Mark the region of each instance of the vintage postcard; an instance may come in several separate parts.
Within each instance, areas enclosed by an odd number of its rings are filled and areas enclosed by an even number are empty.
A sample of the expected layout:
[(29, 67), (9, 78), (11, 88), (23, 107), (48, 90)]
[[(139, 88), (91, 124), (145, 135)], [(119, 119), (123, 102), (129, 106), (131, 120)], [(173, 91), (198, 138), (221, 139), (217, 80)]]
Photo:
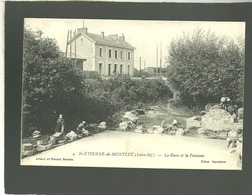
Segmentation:
[(169, 169), (242, 170), (243, 122), (245, 43), (245, 22), (131, 20), (77, 19), (24, 18), (23, 57), (22, 121), (20, 165), (25, 166), (56, 166)]

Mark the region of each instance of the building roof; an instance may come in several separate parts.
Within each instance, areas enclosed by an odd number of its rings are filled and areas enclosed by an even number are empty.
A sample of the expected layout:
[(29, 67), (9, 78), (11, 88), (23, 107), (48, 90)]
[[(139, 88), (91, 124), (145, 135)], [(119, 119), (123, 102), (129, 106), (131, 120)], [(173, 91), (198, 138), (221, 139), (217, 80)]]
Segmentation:
[(100, 44), (102, 44), (112, 46), (121, 47), (131, 49), (135, 49), (135, 47), (134, 47), (125, 41), (124, 41), (119, 38), (114, 38), (110, 36), (104, 36), (104, 38), (102, 38), (102, 35), (100, 35), (92, 33), (87, 33), (86, 35), (97, 43)]
[(117, 35), (102, 36), (104, 35), (100, 34), (96, 34), (87, 32), (79, 31), (69, 42), (73, 41), (76, 38), (82, 34), (82, 35), (86, 36), (93, 41), (98, 44), (106, 45), (111, 46), (124, 48), (131, 49), (136, 49), (132, 45), (126, 42), (125, 39), (124, 34), (123, 36), (123, 40), (120, 36), (119, 39)]

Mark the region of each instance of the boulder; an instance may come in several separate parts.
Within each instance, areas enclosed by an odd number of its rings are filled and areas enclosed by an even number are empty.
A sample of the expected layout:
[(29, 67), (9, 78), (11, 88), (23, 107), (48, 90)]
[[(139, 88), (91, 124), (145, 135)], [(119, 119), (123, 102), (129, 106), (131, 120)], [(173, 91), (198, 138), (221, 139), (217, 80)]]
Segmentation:
[(143, 133), (143, 130), (141, 129), (135, 129), (134, 131), (137, 133)]
[(243, 123), (243, 119), (238, 119), (238, 123)]
[(143, 125), (139, 125), (135, 127), (137, 128), (136, 129), (140, 130), (144, 130), (144, 126)]
[(32, 138), (30, 141), (31, 144), (36, 145), (44, 145), (48, 143), (48, 138), (44, 137), (34, 137), (36, 138)]
[(33, 145), (30, 143), (25, 143), (27, 144), (22, 144), (22, 150), (25, 151), (33, 150)]
[(202, 128), (199, 128), (197, 131), (198, 134), (205, 134), (206, 133), (206, 129)]
[(144, 126), (142, 125), (138, 125), (135, 130), (135, 132), (139, 133), (143, 133), (144, 129)]
[(239, 140), (236, 144), (236, 153), (242, 156), (242, 142), (239, 142)]
[(220, 109), (220, 105), (216, 104), (217, 105), (212, 106), (210, 110), (209, 111), (213, 109)]
[(128, 120), (134, 122), (138, 122), (136, 121), (140, 118), (138, 117), (137, 116), (137, 115), (129, 111), (127, 113), (126, 111), (123, 117), (123, 119)]
[(157, 113), (155, 111), (151, 110), (146, 113), (149, 115), (155, 116), (154, 115)]
[(126, 131), (128, 126), (128, 123), (126, 122), (122, 122), (119, 124), (119, 128), (122, 130)]
[(203, 138), (207, 138), (209, 137), (205, 134), (198, 134), (197, 137)]
[(164, 130), (162, 127), (155, 125), (153, 127), (153, 133), (156, 134), (161, 134), (165, 131)]
[(212, 107), (218, 105), (219, 107), (219, 103), (208, 103), (205, 107), (205, 109), (208, 113)]
[(99, 129), (104, 130), (106, 129), (106, 122), (104, 121), (102, 122), (98, 125), (98, 127)]
[(217, 109), (212, 109), (201, 118), (201, 127), (204, 128), (216, 131), (230, 130), (234, 123), (234, 120), (232, 116), (226, 111), (225, 110), (216, 108)]
[(228, 133), (229, 132), (220, 132), (218, 136), (219, 140), (220, 139), (226, 140)]
[(72, 141), (76, 140), (78, 136), (77, 135), (74, 131), (69, 132), (66, 136), (66, 138), (70, 140), (71, 141)]
[(152, 128), (148, 128), (147, 131), (147, 133), (153, 134), (154, 132)]
[(36, 149), (37, 151), (42, 152), (40, 151), (45, 151), (46, 150), (46, 146), (42, 145), (38, 145)]
[(201, 122), (199, 121), (197, 116), (193, 116), (195, 117), (188, 118), (186, 122), (186, 128), (197, 127), (201, 127)]
[(236, 131), (244, 129), (243, 128), (243, 123), (235, 123), (234, 122), (233, 127)]
[(26, 157), (31, 156), (35, 154), (35, 149), (31, 150), (25, 151), (21, 151), (23, 152), (21, 153), (22, 157)]

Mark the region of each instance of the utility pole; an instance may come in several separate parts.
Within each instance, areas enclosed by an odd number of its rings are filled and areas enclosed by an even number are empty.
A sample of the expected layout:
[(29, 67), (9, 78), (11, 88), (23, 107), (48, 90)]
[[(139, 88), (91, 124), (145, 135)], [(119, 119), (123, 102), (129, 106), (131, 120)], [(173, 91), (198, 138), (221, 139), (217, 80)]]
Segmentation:
[(158, 69), (158, 42), (157, 44), (156, 57), (156, 66)]
[(160, 68), (162, 68), (162, 42), (160, 42)]
[(67, 35), (66, 49), (66, 58), (67, 56), (68, 49), (69, 35), (69, 29)]
[(70, 30), (70, 60), (72, 57), (72, 30)]
[(74, 33), (75, 45), (75, 68), (76, 66), (76, 29)]
[(140, 58), (140, 73), (141, 71), (141, 56)]

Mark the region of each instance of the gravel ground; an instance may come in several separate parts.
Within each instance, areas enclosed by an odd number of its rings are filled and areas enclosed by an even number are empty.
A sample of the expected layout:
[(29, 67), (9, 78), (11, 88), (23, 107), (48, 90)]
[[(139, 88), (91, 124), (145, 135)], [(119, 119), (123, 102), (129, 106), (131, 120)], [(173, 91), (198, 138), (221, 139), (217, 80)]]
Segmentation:
[(242, 168), (237, 166), (238, 155), (226, 150), (226, 140), (207, 139), (205, 138), (187, 137), (183, 136), (181, 137), (166, 135), (148, 134), (144, 134), (132, 132), (112, 131), (107, 130), (98, 134), (49, 150), (21, 160), (21, 165), (55, 166), (68, 166), (91, 167), (113, 167), (146, 168), (177, 169), (209, 169), (238, 170)]

